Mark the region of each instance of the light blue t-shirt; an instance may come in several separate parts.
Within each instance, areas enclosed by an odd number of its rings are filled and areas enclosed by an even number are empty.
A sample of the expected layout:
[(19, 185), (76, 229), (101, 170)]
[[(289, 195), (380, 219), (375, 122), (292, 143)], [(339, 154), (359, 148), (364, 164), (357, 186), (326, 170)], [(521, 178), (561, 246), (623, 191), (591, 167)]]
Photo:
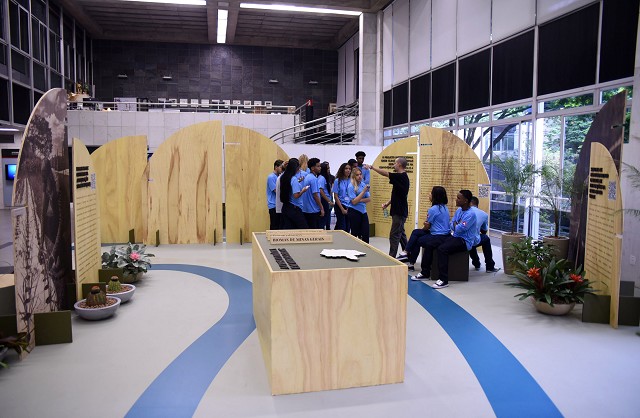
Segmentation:
[(367, 169), (363, 167), (359, 167), (362, 172), (363, 178), (363, 182), (368, 185), (370, 184), (370, 169)]
[(276, 184), (278, 176), (274, 173), (272, 173), (268, 176), (267, 180), (266, 193), (268, 208), (269, 209), (275, 208), (276, 204)]
[[(363, 180), (358, 186), (358, 190), (355, 190), (353, 185), (350, 181), (347, 190), (347, 195), (350, 202), (358, 196), (366, 185)], [(349, 207), (354, 209), (362, 213), (366, 213), (366, 203), (361, 201), (356, 204), (350, 203)], [(371, 196), (368, 190), (362, 197), (367, 198)]]
[(431, 235), (450, 235), (450, 225), (449, 227), (450, 218), (449, 211), (446, 205), (440, 204), (442, 205), (433, 205), (428, 211), (427, 216), (427, 220), (431, 223), (430, 232)]
[[(329, 200), (332, 200), (327, 182), (324, 176), (320, 175), (317, 177), (318, 185), (318, 190), (322, 189)], [(320, 196), (321, 202), (323, 201), (321, 194)]]
[(453, 231), (453, 236), (461, 238), (465, 241), (467, 250), (469, 250), (480, 242), (480, 238), (476, 231), (477, 226), (477, 218), (474, 211), (470, 209), (462, 211), (462, 208), (458, 208), (455, 213), (453, 218), (451, 221), (450, 226)]
[(303, 188), (308, 185), (309, 189), (301, 196), (303, 204), (302, 209), (304, 213), (317, 213), (321, 211), (317, 204), (314, 198), (314, 194), (319, 194), (318, 181), (317, 177), (313, 174), (308, 174), (305, 178), (301, 184)]
[[(301, 192), (303, 186), (296, 176), (291, 177), (291, 194), (289, 198), (289, 202), (295, 206), (301, 209), (303, 208), (302, 196), (295, 198), (293, 194)], [(307, 193), (309, 192), (305, 192), (305, 194)]]
[(351, 183), (349, 179), (337, 179), (334, 183), (334, 191), (336, 192), (341, 203), (344, 208), (348, 208), (352, 206), (351, 205), (347, 194), (347, 190), (350, 183)]
[(471, 208), (474, 212), (476, 216), (477, 220), (477, 226), (476, 224), (477, 233), (480, 234), (480, 231), (488, 231), (488, 214), (476, 207), (472, 206)]

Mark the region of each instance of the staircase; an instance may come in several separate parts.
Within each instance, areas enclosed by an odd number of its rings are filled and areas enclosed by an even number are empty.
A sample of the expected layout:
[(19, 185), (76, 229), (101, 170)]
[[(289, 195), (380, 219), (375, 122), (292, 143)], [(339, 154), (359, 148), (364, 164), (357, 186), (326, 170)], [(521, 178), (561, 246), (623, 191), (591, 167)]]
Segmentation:
[(337, 108), (335, 112), (325, 117), (309, 121), (306, 121), (304, 117), (304, 105), (297, 109), (296, 119), (298, 123), (271, 136), (272, 140), (278, 143), (333, 144), (342, 144), (355, 142), (357, 136), (358, 126), (358, 101), (349, 105)]

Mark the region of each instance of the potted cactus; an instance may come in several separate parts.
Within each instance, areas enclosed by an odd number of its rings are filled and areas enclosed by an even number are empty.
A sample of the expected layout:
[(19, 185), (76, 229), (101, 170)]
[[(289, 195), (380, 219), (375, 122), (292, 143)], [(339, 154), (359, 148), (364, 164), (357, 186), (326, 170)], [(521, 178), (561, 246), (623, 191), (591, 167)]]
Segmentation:
[(112, 276), (106, 287), (108, 296), (113, 296), (119, 298), (121, 301), (121, 303), (125, 303), (129, 301), (132, 297), (135, 291), (136, 287), (132, 284), (121, 284), (119, 280), (118, 276)]
[(107, 296), (104, 291), (103, 292), (99, 286), (93, 286), (86, 298), (79, 301), (74, 304), (74, 307), (79, 316), (84, 319), (91, 320), (98, 320), (108, 318), (114, 314), (121, 302), (119, 298), (111, 296)]

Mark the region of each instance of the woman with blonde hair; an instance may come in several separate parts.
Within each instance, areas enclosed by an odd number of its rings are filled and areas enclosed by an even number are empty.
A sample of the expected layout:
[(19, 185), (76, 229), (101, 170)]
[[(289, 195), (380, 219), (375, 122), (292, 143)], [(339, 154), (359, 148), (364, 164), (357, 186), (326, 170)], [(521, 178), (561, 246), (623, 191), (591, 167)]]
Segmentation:
[(300, 166), (300, 170), (301, 174), (305, 173), (308, 174), (310, 173), (310, 169), (308, 168), (308, 164), (309, 158), (306, 154), (302, 154), (298, 159)]
[(366, 209), (366, 204), (371, 200), (369, 190), (369, 186), (363, 180), (363, 174), (359, 167), (353, 167), (351, 174), (351, 181), (347, 189), (347, 195), (349, 200), (350, 206), (348, 210), (348, 214), (351, 230), (351, 234), (356, 237), (367, 243), (369, 242), (369, 221)]

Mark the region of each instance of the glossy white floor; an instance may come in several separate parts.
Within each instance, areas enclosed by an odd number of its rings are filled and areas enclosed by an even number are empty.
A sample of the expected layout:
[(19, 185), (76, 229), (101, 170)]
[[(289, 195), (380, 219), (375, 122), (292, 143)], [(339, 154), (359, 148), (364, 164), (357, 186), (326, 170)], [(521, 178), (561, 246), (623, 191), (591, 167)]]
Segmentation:
[[(10, 369), (0, 370), (0, 416), (4, 418), (23, 417), (123, 417), (148, 386), (180, 353), (221, 318), (230, 302), (222, 287), (198, 275), (153, 269), (141, 283), (133, 300), (109, 320), (92, 323), (73, 317), (73, 344), (37, 347), (22, 363), (9, 356)], [(194, 415), (201, 417), (265, 417), (278, 416), (301, 417), (403, 417), (426, 416), (474, 417), (496, 416), (474, 373), (450, 337), (429, 313), (413, 299), (408, 298), (406, 367), (405, 382), (401, 384), (274, 397), (270, 395), (265, 369), (255, 330), (241, 345), (226, 363), (205, 392)], [(462, 307), (486, 327), (522, 363), (565, 417), (637, 417), (640, 406), (637, 384), (640, 373), (640, 337), (636, 336), (637, 327), (621, 327), (616, 330), (604, 325), (581, 323), (579, 307), (567, 317), (550, 317), (536, 313), (531, 305), (513, 298), (514, 290), (503, 285), (509, 279), (501, 272), (494, 274), (471, 271), (469, 283), (455, 283), (440, 292)], [(156, 263), (176, 263), (208, 266), (234, 273), (251, 280), (251, 246), (227, 245), (162, 246), (154, 249)], [(386, 239), (374, 238), (371, 243), (384, 251), (389, 247)], [(10, 260), (11, 252), (0, 248), (0, 261)], [(495, 247), (497, 265), (501, 266), (499, 249)], [(2, 235), (0, 245), (10, 241), (10, 236)], [(3, 215), (0, 231), (4, 231), (7, 217)], [(530, 416), (541, 416), (533, 409)]]

